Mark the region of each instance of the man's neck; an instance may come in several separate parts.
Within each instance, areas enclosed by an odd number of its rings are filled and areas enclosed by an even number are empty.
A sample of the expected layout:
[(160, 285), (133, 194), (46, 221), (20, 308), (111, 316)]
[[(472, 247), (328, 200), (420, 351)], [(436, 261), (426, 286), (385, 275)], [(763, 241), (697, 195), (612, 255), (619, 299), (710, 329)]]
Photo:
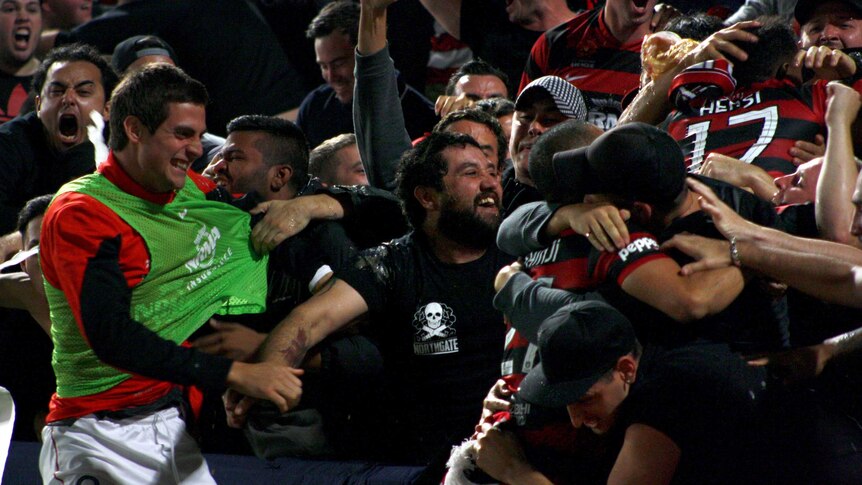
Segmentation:
[(663, 221), (666, 227), (670, 225), (674, 220), (682, 218), (701, 210), (698, 200), (699, 196), (691, 190), (688, 190), (684, 201), (666, 216)]
[(0, 62), (0, 71), (8, 75), (20, 77), (33, 75), (39, 67), (39, 60), (34, 57), (23, 64), (9, 64), (4, 62)]
[(650, 22), (648, 21), (642, 24), (637, 24), (625, 23), (623, 19), (618, 18), (606, 9), (604, 9), (602, 14), (606, 25), (611, 34), (623, 45), (625, 45), (640, 40), (646, 35), (650, 33)]
[(482, 257), (488, 249), (486, 248), (478, 249), (466, 246), (450, 239), (441, 234), (430, 224), (427, 221), (423, 226), (422, 231), (427, 239), (435, 256), (443, 263), (454, 264), (465, 264), (476, 260)]

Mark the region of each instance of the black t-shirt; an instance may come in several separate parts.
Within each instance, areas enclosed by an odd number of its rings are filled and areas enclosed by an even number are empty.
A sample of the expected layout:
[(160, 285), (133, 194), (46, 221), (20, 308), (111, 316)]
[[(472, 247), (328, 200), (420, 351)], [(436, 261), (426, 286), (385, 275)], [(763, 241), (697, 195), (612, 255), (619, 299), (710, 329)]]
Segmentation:
[(17, 213), (30, 198), (55, 192), (66, 182), (95, 170), (95, 157), (93, 145), (88, 141), (60, 153), (54, 151), (49, 147), (42, 123), (34, 112), (0, 125), (0, 234), (5, 234), (14, 229), (17, 221)]
[(390, 458), (424, 463), (442, 453), (447, 454), (451, 446), (470, 436), (480, 412), (483, 398), (497, 377), (504, 334), (503, 317), (492, 305), (494, 276), (501, 267), (512, 262), (513, 258), (491, 246), (480, 259), (464, 264), (446, 264), (435, 257), (423, 235), (415, 232), (392, 242), (360, 252), (353, 265), (336, 274), (361, 294), (369, 307), (384, 360), (387, 382), (392, 451)]
[(522, 183), (516, 179), (515, 171), (514, 167), (509, 167), (502, 173), (503, 201), (503, 217), (506, 217), (523, 204), (544, 200), (536, 188)]
[(110, 55), (117, 44), (134, 35), (152, 34), (164, 39), (176, 52), (179, 66), (206, 86), (212, 101), (207, 107), (207, 127), (210, 132), (224, 136), (227, 122), (242, 114), (259, 114), (274, 115), (298, 106), (305, 94), (300, 77), (281, 49), (275, 36), (262, 17), (246, 1), (224, 0), (176, 0), (169, 2), (158, 0), (137, 0), (119, 6), (70, 31), (58, 33), (57, 46), (80, 41), (96, 46), (103, 54)]
[[(354, 132), (352, 108), (352, 102), (344, 104), (338, 100), (333, 89), (325, 84), (310, 92), (301, 103), (297, 118), (297, 124), (304, 132), (308, 140), (310, 147), (314, 148), (324, 141), (340, 134)], [(400, 74), (397, 79), (401, 103), (405, 121), (405, 127), (411, 139), (418, 138), (431, 131), (438, 120), (434, 110), (433, 103), (413, 88), (405, 84)]]
[(32, 76), (15, 76), (0, 72), (0, 124), (7, 122), (20, 115), (22, 109), (27, 102)]
[(665, 434), (680, 448), (680, 459), (672, 484), (723, 484), (738, 483), (752, 476), (752, 466), (757, 464), (752, 444), (756, 436), (757, 412), (766, 385), (764, 369), (749, 366), (723, 344), (703, 344), (680, 347), (670, 350), (647, 346), (640, 360), (636, 380), (627, 399), (621, 405), (618, 424), (624, 429), (634, 424), (645, 424)]

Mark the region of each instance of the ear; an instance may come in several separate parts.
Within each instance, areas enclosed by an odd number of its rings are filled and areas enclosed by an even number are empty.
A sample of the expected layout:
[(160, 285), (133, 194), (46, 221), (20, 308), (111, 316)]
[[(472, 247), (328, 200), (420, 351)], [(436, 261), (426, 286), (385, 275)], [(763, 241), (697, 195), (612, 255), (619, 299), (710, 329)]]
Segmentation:
[(426, 211), (431, 210), (435, 210), (439, 208), (439, 203), (438, 198), (439, 194), (437, 190), (429, 187), (417, 186), (414, 190), (414, 196)]
[(110, 102), (106, 102), (105, 107), (102, 114), (104, 120), (106, 124), (109, 122), (110, 118), (110, 110), (111, 112), (110, 106), (111, 108)]
[(615, 367), (615, 370), (621, 374), (623, 379), (626, 383), (631, 384), (635, 382), (637, 376), (638, 362), (633, 356), (632, 354), (628, 354), (619, 358)]
[(287, 165), (279, 165), (271, 168), (270, 189), (275, 192), (280, 190), (289, 183), (292, 178), (293, 170), (291, 166)]
[(129, 115), (123, 121), (123, 128), (126, 135), (130, 142), (140, 143), (142, 132), (147, 129), (142, 123), (138, 117)]
[(632, 214), (632, 219), (641, 223), (649, 221), (652, 218), (654, 209), (651, 205), (646, 203), (640, 202), (634, 202), (631, 210)]
[(38, 118), (41, 118), (40, 112), (41, 104), (41, 97), (40, 95), (36, 95), (34, 99), (35, 112), (36, 112)]

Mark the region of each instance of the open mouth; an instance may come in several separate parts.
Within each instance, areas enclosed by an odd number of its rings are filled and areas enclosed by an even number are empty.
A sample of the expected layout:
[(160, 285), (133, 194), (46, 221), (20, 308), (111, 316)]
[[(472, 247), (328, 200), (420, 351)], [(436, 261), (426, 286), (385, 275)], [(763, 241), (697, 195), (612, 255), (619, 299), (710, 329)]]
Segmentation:
[(60, 117), (58, 129), (61, 140), (65, 143), (72, 143), (76, 142), (79, 131), (79, 125), (77, 117), (71, 114), (65, 114)]
[(499, 209), (499, 201), (496, 194), (482, 194), (477, 198), (475, 203), (478, 207)]
[(28, 47), (31, 37), (31, 32), (30, 28), (25, 27), (21, 27), (16, 29), (14, 33), (14, 43), (17, 48), (24, 48)]

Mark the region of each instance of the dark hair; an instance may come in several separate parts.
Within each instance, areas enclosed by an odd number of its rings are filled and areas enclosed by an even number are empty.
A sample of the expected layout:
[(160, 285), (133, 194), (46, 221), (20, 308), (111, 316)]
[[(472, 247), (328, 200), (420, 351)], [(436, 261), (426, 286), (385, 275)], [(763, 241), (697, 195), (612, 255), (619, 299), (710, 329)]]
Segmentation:
[(759, 17), (762, 26), (746, 30), (756, 35), (759, 40), (753, 43), (747, 42), (734, 43), (748, 54), (748, 59), (744, 61), (736, 61), (732, 56), (728, 59), (733, 63), (733, 75), (736, 79), (738, 87), (746, 87), (754, 83), (761, 82), (774, 78), (783, 64), (791, 62), (798, 51), (795, 34), (792, 29), (777, 17)]
[(497, 118), (480, 109), (474, 108), (466, 108), (468, 109), (457, 110), (450, 113), (437, 123), (433, 129), (436, 132), (442, 132), (450, 125), (459, 121), (469, 121), (485, 125), (489, 128), (496, 138), (498, 154), (498, 166), (502, 167), (506, 158), (506, 152), (508, 145), (501, 126)]
[(508, 76), (501, 70), (481, 59), (474, 59), (462, 65), (453, 73), (448, 82), (445, 91), (445, 95), (453, 95), (457, 84), (461, 77), (468, 75), (489, 75), (497, 77), (508, 87)]
[(668, 21), (663, 30), (675, 33), (684, 39), (688, 38), (698, 41), (704, 40), (711, 35), (719, 30), (723, 29), (724, 25), (721, 19), (715, 16), (704, 13), (699, 13), (695, 14), (678, 16)]
[(96, 66), (101, 71), (101, 82), (105, 95), (106, 103), (118, 81), (118, 76), (109, 63), (103, 58), (95, 47), (85, 44), (76, 43), (55, 48), (50, 51), (40, 64), (32, 79), (31, 88), (36, 95), (40, 95), (46, 81), (48, 71), (55, 62), (74, 62), (79, 61), (88, 62)]
[(529, 157), (529, 173), (537, 189), (546, 201), (550, 202), (571, 203), (580, 203), (584, 200), (573, 200), (571, 195), (564, 187), (560, 187), (553, 166), (553, 157), (556, 153), (589, 145), (602, 133), (601, 129), (590, 123), (577, 120), (568, 120), (549, 129), (538, 138), (531, 150)]
[(443, 157), (442, 152), (449, 147), (460, 147), (473, 146), (479, 149), (479, 145), (471, 136), (461, 133), (435, 131), (411, 149), (404, 153), (400, 160), (398, 169), (396, 195), (400, 198), (403, 212), (411, 225), (415, 229), (419, 229), (425, 220), (426, 214), (425, 210), (416, 198), (414, 192), (417, 187), (428, 187), (440, 191), (444, 191), (443, 178), (448, 171), (448, 161)]
[(325, 37), (331, 34), (336, 30), (349, 36), (350, 41), (352, 45), (358, 44), (358, 30), (360, 7), (357, 3), (349, 0), (339, 0), (326, 5), (311, 22), (306, 32), (306, 37), (310, 39), (315, 39)]
[(17, 228), (21, 235), (23, 237), (29, 223), (37, 217), (44, 215), (54, 196), (54, 194), (48, 194), (36, 197), (28, 201), (18, 213)]
[(478, 101), (474, 106), (476, 108), (486, 112), (499, 119), (500, 117), (508, 115), (513, 115), (515, 110), (515, 106), (514, 102), (506, 98), (501, 98), (497, 97), (495, 98), (489, 98)]
[(256, 146), (263, 156), (265, 162), (268, 166), (287, 165), (294, 171), (289, 182), (295, 190), (305, 186), (308, 182), (309, 150), (307, 139), (301, 129), (293, 122), (273, 116), (255, 115), (244, 115), (230, 121), (227, 126), (227, 134), (246, 131), (257, 132), (263, 132), (268, 135)]
[(179, 68), (168, 64), (157, 64), (143, 67), (123, 79), (113, 93), (110, 112), (110, 133), (109, 146), (114, 150), (122, 150), (129, 142), (123, 126), (124, 120), (130, 116), (136, 116), (151, 134), (168, 118), (170, 103), (191, 103), (204, 106), (209, 102), (206, 88), (198, 81), (192, 78)]
[(336, 168), (335, 159), (335, 154), (345, 147), (358, 144), (354, 133), (345, 133), (326, 140), (312, 150), (309, 156), (309, 171), (315, 176), (319, 178), (325, 183), (332, 184), (332, 180), (335, 176), (334, 172)]

